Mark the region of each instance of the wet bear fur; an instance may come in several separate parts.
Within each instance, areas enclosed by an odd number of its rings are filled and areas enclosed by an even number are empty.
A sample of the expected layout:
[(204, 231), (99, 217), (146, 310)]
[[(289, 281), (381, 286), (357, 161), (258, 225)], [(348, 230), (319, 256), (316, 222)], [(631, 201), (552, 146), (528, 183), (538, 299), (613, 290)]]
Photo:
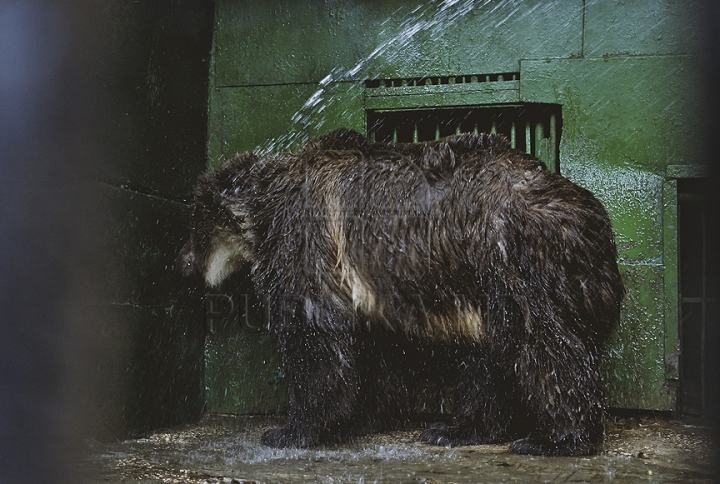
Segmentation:
[(452, 136), (438, 141), (413, 144), (376, 143), (350, 130), (338, 130), (308, 143), (293, 155), (239, 155), (201, 177), (195, 191), (194, 228), (178, 260), (186, 273), (199, 272), (214, 286), (248, 260), (256, 291), (264, 296), (270, 310), (270, 329), (277, 339), (293, 396), (286, 426), (266, 432), (261, 442), (276, 447), (305, 447), (346, 441), (364, 433), (392, 428), (407, 420), (418, 397), (428, 386), (449, 385), (454, 389), (453, 421), (428, 427), (421, 435), (422, 442), (447, 446), (509, 442), (511, 452), (540, 455), (584, 455), (599, 451), (603, 437), (604, 399), (599, 365), (604, 343), (619, 318), (623, 287), (616, 263), (616, 248), (609, 218), (601, 203), (588, 191), (549, 171), (539, 159), (511, 149), (505, 137), (489, 134)]

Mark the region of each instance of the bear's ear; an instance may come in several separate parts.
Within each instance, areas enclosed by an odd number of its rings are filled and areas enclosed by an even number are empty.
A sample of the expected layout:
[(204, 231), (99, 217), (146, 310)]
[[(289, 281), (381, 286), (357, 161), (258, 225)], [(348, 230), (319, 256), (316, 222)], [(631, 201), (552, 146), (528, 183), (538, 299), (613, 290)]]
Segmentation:
[(244, 176), (258, 160), (258, 156), (253, 153), (246, 152), (242, 154), (236, 154), (223, 164), (223, 169), (227, 174), (227, 176), (231, 178), (233, 177)]

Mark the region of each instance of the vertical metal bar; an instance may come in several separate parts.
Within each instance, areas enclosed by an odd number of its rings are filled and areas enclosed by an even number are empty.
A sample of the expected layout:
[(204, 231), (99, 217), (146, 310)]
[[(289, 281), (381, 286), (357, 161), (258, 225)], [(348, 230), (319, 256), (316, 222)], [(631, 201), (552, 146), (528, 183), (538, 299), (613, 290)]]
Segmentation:
[(548, 155), (549, 162), (554, 165), (556, 174), (560, 172), (559, 159), (557, 147), (557, 123), (556, 116), (553, 112), (550, 117), (548, 149), (549, 152)]
[(440, 123), (438, 122), (436, 123), (435, 132), (435, 140), (439, 140), (440, 138)]
[(497, 134), (497, 121), (493, 119), (490, 132), (493, 134)]
[(535, 123), (535, 151), (534, 155), (541, 159), (546, 159), (546, 153), (542, 153), (542, 147), (544, 138), (544, 128), (542, 122)]
[(480, 134), (479, 133), (478, 123), (476, 119), (474, 123), (473, 133), (476, 135)]
[(413, 128), (413, 143), (417, 143), (419, 142), (418, 125), (417, 119), (414, 123)]
[(516, 125), (514, 121), (511, 123), (510, 140), (511, 148), (515, 150), (517, 145), (517, 141), (516, 136), (517, 138), (516, 129)]
[(707, 303), (706, 284), (707, 278), (706, 269), (707, 265), (706, 261), (707, 249), (706, 244), (707, 240), (706, 235), (706, 215), (704, 207), (700, 207), (701, 215), (701, 223), (702, 251), (701, 258), (702, 262), (701, 275), (701, 335), (700, 339), (701, 349), (701, 376), (701, 414), (704, 421), (710, 417), (706, 412), (708, 408), (706, 401), (706, 359), (707, 355), (705, 351), (706, 343), (706, 333)]
[(397, 144), (398, 138), (397, 126), (394, 126), (393, 129), (393, 142)]
[(527, 154), (532, 154), (531, 137), (531, 126), (529, 121), (526, 122), (525, 131), (525, 141), (526, 145), (525, 150)]

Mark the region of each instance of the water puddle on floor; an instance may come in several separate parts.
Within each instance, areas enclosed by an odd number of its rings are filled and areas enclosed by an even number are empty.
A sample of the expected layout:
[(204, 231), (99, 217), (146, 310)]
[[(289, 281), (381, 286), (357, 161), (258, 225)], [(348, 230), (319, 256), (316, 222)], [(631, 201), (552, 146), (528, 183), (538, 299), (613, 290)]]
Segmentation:
[(659, 418), (617, 418), (607, 423), (604, 449), (600, 456), (561, 458), (520, 456), (508, 453), (506, 445), (483, 445), (454, 448), (437, 447), (418, 443), (419, 430), (401, 431), (367, 436), (352, 444), (314, 449), (274, 449), (259, 444), (260, 437), (265, 430), (280, 424), (283, 420), (264, 417), (208, 415), (199, 423), (141, 438), (111, 443), (88, 442), (88, 453), (80, 467), (80, 473), (88, 483), (288, 483), (308, 482), (329, 483), (416, 483), (539, 482), (691, 482), (714, 483), (715, 453), (709, 430)]

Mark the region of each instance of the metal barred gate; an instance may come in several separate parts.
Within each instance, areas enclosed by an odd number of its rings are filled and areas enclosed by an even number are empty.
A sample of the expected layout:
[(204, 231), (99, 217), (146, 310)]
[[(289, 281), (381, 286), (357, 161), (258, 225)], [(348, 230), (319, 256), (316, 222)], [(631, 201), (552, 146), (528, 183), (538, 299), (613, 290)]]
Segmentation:
[[(551, 171), (560, 172), (559, 149), (562, 126), (561, 106), (557, 104), (503, 102), (519, 82), (519, 73), (375, 80), (366, 82), (366, 95), (368, 108), (366, 112), (367, 132), (373, 140), (387, 142), (417, 142), (434, 140), (454, 134), (467, 133), (499, 133), (505, 135), (513, 148), (532, 154), (545, 162)], [(423, 95), (423, 105), (412, 106), (412, 97), (418, 94)], [(490, 101), (470, 105), (474, 101)]]

